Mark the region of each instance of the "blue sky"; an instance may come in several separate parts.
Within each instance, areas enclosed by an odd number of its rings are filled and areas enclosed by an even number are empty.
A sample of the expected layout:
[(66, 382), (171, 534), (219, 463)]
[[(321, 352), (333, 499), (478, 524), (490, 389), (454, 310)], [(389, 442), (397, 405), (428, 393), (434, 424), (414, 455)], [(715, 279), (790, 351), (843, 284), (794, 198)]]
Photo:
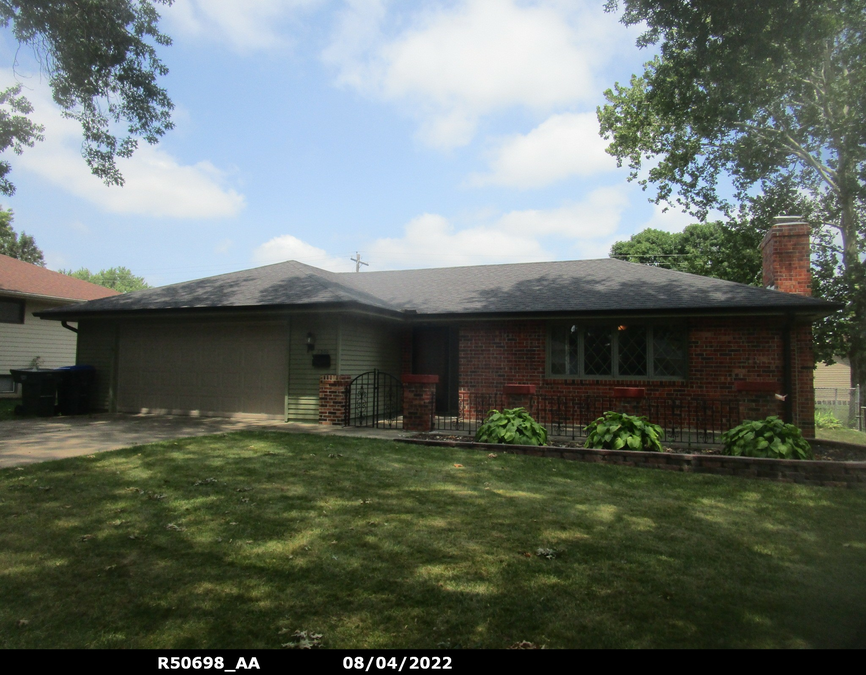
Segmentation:
[(174, 45), (159, 51), (171, 72), (162, 80), (175, 104), (175, 126), (156, 147), (143, 143), (132, 159), (120, 161), (125, 187), (107, 187), (90, 174), (80, 155), (80, 128), (61, 118), (39, 69), (23, 50), (13, 75), (17, 45), (7, 31), (0, 46), (0, 87), (20, 81), (46, 129), (44, 141), (20, 156), (9, 155), (17, 194), (0, 202), (15, 212), (14, 228), (35, 236), (50, 269), (128, 267), (155, 286), (292, 259), (339, 272), (355, 269), (350, 259), (358, 250), (373, 270), (606, 257), (612, 243), (650, 226), (679, 232), (692, 219), (673, 210), (663, 214), (605, 151), (594, 113), (606, 89), (629, 79), (652, 55), (633, 46), (638, 33), (603, 11), (603, 0), (244, 0), (177, 0), (160, 21)]

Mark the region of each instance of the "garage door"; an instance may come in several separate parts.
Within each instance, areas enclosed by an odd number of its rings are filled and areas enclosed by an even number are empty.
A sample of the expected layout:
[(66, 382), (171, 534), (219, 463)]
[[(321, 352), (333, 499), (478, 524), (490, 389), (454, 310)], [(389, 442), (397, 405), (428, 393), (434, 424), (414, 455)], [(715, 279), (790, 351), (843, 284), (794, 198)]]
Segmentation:
[(283, 324), (214, 324), (201, 322), (194, 324), (166, 324), (126, 325), (121, 328), (118, 358), (118, 410), (125, 412), (160, 412), (213, 414), (250, 413), (284, 416), (287, 376), (287, 326)]

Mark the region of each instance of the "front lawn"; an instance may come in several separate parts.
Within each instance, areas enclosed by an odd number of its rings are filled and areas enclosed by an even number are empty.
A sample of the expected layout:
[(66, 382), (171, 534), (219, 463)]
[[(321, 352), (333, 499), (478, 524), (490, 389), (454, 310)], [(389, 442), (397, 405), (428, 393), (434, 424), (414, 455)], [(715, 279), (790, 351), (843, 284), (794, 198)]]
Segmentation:
[(333, 648), (507, 647), (523, 640), (544, 647), (866, 647), (866, 492), (634, 469), (476, 451), (410, 446), (388, 441), (246, 432), (171, 442), (0, 471), (0, 647), (199, 648), (275, 648), (295, 642), (298, 630)]
[(818, 439), (844, 442), (858, 444), (866, 446), (866, 432), (864, 432), (853, 429), (841, 428), (843, 429), (816, 429), (816, 436)]

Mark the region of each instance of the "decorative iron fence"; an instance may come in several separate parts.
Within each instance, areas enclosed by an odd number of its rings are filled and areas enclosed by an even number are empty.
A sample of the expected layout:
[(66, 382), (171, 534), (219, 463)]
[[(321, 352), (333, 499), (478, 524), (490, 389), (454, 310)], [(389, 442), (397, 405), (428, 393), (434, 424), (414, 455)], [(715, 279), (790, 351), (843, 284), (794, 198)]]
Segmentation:
[[(633, 399), (598, 396), (573, 397), (548, 395), (527, 395), (526, 408), (536, 421), (546, 427), (550, 435), (574, 439), (586, 437), (585, 427), (609, 410), (646, 417), (663, 428), (665, 441), (692, 444), (720, 442), (720, 434), (740, 423), (739, 403), (735, 400), (688, 400), (643, 398)], [(459, 433), (474, 435), (485, 419), (489, 410), (508, 407), (505, 394), (497, 394), (461, 392), (457, 414), (436, 414), (435, 418), (435, 431)]]
[(345, 426), (384, 428), (402, 428), (402, 414), (403, 398), (402, 385), (399, 379), (387, 373), (378, 370), (374, 370), (362, 374), (352, 380), (346, 389), (345, 416)]

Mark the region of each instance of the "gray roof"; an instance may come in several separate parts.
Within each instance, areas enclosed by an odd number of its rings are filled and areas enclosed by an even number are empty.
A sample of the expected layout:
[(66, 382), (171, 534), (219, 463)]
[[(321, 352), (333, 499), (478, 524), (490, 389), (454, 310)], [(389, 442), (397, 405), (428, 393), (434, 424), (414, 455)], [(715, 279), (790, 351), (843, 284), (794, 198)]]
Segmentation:
[(416, 312), (426, 316), (449, 315), (506, 314), (658, 312), (737, 312), (776, 311), (827, 315), (839, 306), (817, 299), (608, 258), (595, 260), (510, 264), (380, 272), (334, 273), (292, 261), (97, 300), (41, 313), (46, 318), (66, 318), (107, 313), (226, 308), (337, 307), (366, 309), (386, 313)]

